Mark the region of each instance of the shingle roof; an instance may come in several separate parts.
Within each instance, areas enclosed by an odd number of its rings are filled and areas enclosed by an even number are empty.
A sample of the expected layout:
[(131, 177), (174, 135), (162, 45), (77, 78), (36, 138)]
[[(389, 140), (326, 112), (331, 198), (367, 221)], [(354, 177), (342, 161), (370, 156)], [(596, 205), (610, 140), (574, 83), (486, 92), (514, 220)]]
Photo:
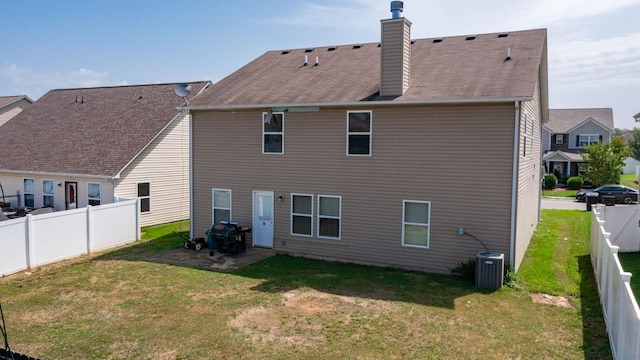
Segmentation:
[[(0, 159), (0, 170), (105, 176), (114, 176), (168, 124), (178, 113), (177, 107), (184, 105), (184, 100), (174, 94), (175, 83), (126, 86), (51, 90), (3, 126), (0, 136), (0, 148), (2, 152)], [(192, 82), (191, 101), (210, 81)]]
[(566, 133), (571, 129), (590, 118), (591, 118), (610, 130), (610, 131), (614, 131), (613, 113), (611, 108), (583, 108), (579, 109), (549, 109), (549, 121), (544, 125), (553, 133)]
[[(540, 79), (540, 70), (546, 54), (546, 29), (510, 32), (507, 37), (499, 37), (497, 33), (477, 35), (474, 40), (466, 40), (466, 36), (444, 37), (440, 43), (430, 39), (417, 39), (411, 46), (411, 61), (410, 86), (403, 95), (395, 98), (383, 98), (379, 96), (380, 70), (380, 49), (377, 43), (366, 43), (357, 48), (351, 45), (332, 47), (317, 47), (308, 53), (306, 48), (284, 51), (269, 51), (212, 86), (190, 104), (192, 109), (257, 105), (328, 104), (356, 103), (363, 101), (403, 101), (493, 99), (533, 98), (536, 85)], [(511, 60), (505, 61), (507, 50), (511, 48)], [(304, 55), (308, 56), (309, 64), (303, 67)], [(319, 66), (314, 66), (317, 55)]]
[(1, 108), (21, 99), (25, 99), (31, 102), (33, 102), (30, 98), (25, 95), (20, 95), (16, 96), (0, 96), (0, 108)]

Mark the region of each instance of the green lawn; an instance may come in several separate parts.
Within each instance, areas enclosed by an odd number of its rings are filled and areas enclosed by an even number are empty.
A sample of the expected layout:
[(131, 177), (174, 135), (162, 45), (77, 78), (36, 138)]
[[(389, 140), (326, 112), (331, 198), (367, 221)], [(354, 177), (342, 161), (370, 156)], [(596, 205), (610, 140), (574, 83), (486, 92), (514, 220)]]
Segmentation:
[(560, 197), (575, 198), (575, 196), (577, 192), (577, 190), (573, 190), (557, 188), (556, 189), (550, 190), (542, 190), (542, 196), (545, 197)]
[(632, 273), (633, 275), (631, 278), (631, 286), (636, 300), (640, 305), (640, 252), (634, 252), (630, 253), (619, 253), (618, 255), (622, 266), (624, 271)]
[(636, 189), (638, 189), (638, 184), (636, 180), (636, 174), (626, 174), (622, 175), (620, 180), (620, 184), (623, 185)]
[[(149, 262), (148, 256), (164, 249), (181, 247), (183, 241), (171, 231), (185, 229), (183, 224), (146, 229), (143, 241), (111, 251), (41, 267), (0, 279), (0, 294), (10, 346), (15, 351), (44, 359), (68, 358), (81, 359), (198, 359), (202, 358), (253, 359), (607, 359), (611, 357), (588, 254), (589, 214), (581, 211), (543, 210), (542, 219), (516, 279), (518, 286), (493, 292), (475, 289), (471, 283), (454, 277), (278, 255), (231, 273), (221, 273)], [(566, 297), (575, 308), (570, 309), (532, 302), (531, 291)]]

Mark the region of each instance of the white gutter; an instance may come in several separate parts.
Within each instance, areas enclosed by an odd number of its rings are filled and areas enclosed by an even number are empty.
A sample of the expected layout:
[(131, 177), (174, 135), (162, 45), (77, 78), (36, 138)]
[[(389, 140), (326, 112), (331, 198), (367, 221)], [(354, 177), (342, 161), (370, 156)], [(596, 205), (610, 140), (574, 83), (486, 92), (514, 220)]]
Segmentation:
[(125, 164), (123, 168), (119, 170), (117, 174), (113, 177), (116, 179), (119, 179), (122, 172), (132, 163), (136, 160), (138, 156), (148, 148), (154, 141), (157, 138), (178, 118), (185, 115), (183, 112), (179, 112), (157, 133), (155, 135), (136, 155)]
[(510, 251), (509, 262), (510, 266), (514, 267), (515, 243), (517, 205), (517, 183), (518, 169), (519, 147), (520, 106), (520, 102), (516, 100), (515, 104), (514, 139), (513, 162), (512, 187), (511, 202), (511, 211), (510, 218), (511, 216), (510, 229)]
[(297, 103), (293, 104), (289, 103), (260, 104), (244, 105), (240, 104), (236, 105), (211, 105), (191, 106), (181, 109), (196, 110), (237, 110), (263, 108), (285, 108), (289, 107), (293, 108), (302, 107), (333, 107), (356, 106), (386, 106), (409, 105), (440, 104), (463, 103), (484, 103), (511, 102), (530, 101), (534, 99), (533, 97), (515, 97), (511, 98), (488, 98), (466, 99), (442, 99), (426, 100), (374, 101), (334, 102), (336, 103)]
[(34, 171), (12, 170), (0, 169), (0, 173), (17, 174), (40, 175), (44, 176), (61, 177), (71, 178), (72, 177), (81, 177), (85, 178), (98, 179), (107, 181), (111, 181), (118, 178), (116, 175), (116, 177), (107, 175), (94, 175), (82, 174), (64, 173), (44, 172), (38, 171)]

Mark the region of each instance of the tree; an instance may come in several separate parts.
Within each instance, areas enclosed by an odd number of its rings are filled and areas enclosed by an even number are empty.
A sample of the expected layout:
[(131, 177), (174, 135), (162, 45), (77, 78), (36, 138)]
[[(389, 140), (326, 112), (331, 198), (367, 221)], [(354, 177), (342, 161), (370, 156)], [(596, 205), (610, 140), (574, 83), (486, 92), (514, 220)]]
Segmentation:
[(629, 156), (631, 152), (629, 148), (625, 143), (623, 137), (613, 137), (609, 143), (597, 143), (585, 147), (586, 153), (582, 154), (583, 158), (587, 163), (587, 166), (582, 168), (586, 180), (591, 182), (595, 186), (600, 186), (606, 184), (618, 184), (624, 167), (625, 159)]
[(628, 145), (631, 151), (632, 157), (637, 160), (640, 160), (640, 130), (638, 129), (634, 129), (628, 141)]

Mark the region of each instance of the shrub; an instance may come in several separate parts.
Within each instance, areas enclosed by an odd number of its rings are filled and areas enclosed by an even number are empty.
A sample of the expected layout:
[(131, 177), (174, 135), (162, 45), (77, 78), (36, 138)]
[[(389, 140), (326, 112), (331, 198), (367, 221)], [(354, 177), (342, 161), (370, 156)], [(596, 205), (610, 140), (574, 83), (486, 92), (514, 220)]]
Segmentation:
[(543, 185), (545, 189), (552, 189), (557, 185), (558, 181), (557, 177), (553, 174), (547, 174), (544, 176)]
[(573, 176), (575, 177), (570, 177), (567, 182), (567, 185), (569, 189), (574, 190), (579, 190), (582, 186), (584, 183), (583, 179), (582, 178), (578, 176)]
[(450, 271), (457, 275), (463, 279), (473, 284), (475, 283), (475, 269), (476, 261), (474, 257), (465, 262), (460, 262), (458, 266)]
[(504, 285), (511, 288), (519, 288), (519, 280), (513, 267), (509, 265), (505, 265), (504, 274)]

